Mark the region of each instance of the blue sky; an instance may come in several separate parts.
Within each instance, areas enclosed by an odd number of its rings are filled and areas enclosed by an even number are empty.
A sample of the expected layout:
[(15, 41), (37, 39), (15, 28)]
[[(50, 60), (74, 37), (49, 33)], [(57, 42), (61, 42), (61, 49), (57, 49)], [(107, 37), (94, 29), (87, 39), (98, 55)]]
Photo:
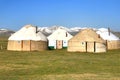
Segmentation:
[(49, 26), (58, 25), (68, 27), (92, 27), (96, 28), (105, 27), (109, 27), (114, 30), (120, 31), (120, 0), (0, 0), (0, 28), (5, 28), (13, 30), (17, 30), (21, 28), (23, 26), (27, 24), (32, 24), (38, 26)]

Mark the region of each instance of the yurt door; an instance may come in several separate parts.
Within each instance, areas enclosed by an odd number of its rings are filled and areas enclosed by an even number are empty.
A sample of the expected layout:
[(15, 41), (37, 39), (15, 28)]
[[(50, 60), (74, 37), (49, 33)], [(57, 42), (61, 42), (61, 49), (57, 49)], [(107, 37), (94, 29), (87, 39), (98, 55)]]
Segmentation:
[(62, 49), (63, 45), (63, 41), (61, 40), (57, 40), (56, 43), (56, 48), (58, 49)]
[(95, 52), (94, 45), (94, 43), (92, 42), (87, 42), (87, 52)]

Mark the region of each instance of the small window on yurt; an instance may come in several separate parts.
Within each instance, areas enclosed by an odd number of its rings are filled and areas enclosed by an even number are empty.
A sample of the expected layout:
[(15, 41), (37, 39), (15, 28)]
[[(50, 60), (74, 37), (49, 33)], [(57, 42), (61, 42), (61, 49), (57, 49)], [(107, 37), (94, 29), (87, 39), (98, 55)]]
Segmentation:
[(86, 42), (82, 42), (82, 45), (86, 44), (84, 43)]
[(21, 41), (16, 41), (19, 43), (21, 43)]

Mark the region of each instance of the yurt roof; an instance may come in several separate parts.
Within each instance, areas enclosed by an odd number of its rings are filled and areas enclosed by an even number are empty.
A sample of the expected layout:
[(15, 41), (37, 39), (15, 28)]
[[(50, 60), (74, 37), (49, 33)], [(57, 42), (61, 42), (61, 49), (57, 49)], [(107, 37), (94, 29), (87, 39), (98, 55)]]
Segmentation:
[(72, 38), (69, 40), (74, 41), (86, 41), (93, 42), (94, 41), (99, 42), (103, 42), (105, 41), (101, 38), (99, 36), (93, 29), (86, 28), (88, 29), (84, 29), (82, 30)]
[(109, 30), (105, 28), (101, 28), (97, 30), (99, 31), (95, 32), (100, 35), (104, 40), (119, 40), (119, 37), (115, 36), (113, 33), (109, 32)]
[(48, 40), (68, 40), (72, 38), (73, 36), (65, 30), (61, 28), (58, 28), (57, 30), (52, 33), (52, 34), (48, 36)]
[(47, 41), (47, 37), (39, 31), (40, 32), (36, 32), (37, 29), (35, 29), (37, 28), (31, 25), (26, 25), (18, 31), (14, 33), (14, 34), (10, 36), (8, 40), (31, 40), (38, 41), (42, 40), (43, 41)]

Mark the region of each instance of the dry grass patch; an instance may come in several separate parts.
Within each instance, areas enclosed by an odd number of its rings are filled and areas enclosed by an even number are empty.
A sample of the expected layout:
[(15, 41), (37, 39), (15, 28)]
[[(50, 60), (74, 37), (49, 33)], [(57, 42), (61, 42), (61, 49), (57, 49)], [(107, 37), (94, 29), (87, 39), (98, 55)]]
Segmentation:
[(108, 74), (106, 73), (107, 76), (95, 74), (87, 73), (83, 73), (85, 74), (66, 74), (52, 75), (44, 75), (40, 76), (36, 75), (32, 76), (29, 78), (27, 79), (36, 80), (120, 80), (120, 78), (118, 77), (111, 77), (111, 74)]
[(0, 70), (20, 70), (25, 69), (38, 68), (38, 67), (39, 66), (35, 65), (30, 64), (32, 65), (28, 65), (16, 64), (7, 64), (5, 65), (0, 65)]

